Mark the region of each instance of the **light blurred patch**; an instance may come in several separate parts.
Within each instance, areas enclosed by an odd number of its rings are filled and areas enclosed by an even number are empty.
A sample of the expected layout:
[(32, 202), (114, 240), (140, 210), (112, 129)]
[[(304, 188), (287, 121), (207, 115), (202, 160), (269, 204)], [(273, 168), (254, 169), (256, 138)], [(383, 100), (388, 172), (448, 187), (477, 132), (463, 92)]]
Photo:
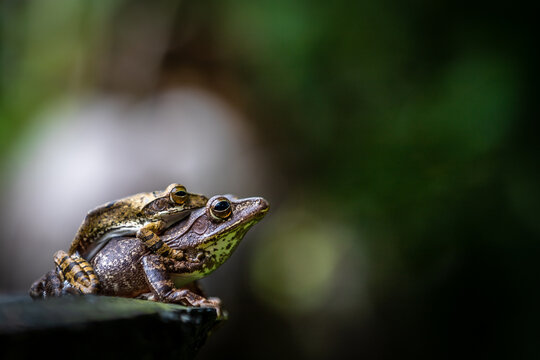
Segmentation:
[(361, 268), (365, 263), (358, 249), (359, 242), (355, 241), (355, 234), (348, 225), (330, 220), (319, 213), (307, 211), (309, 204), (295, 205), (294, 209), (288, 208), (276, 209), (277, 213), (269, 219), (272, 223), (267, 226), (269, 230), (261, 240), (253, 255), (251, 265), (251, 285), (256, 294), (263, 302), (281, 312), (297, 314), (304, 314), (316, 311), (327, 305), (346, 311), (352, 308), (357, 309), (362, 302), (364, 283)]
[[(0, 278), (0, 288), (26, 292), (28, 285), (52, 266), (52, 255), (57, 250), (67, 248), (86, 212), (98, 205), (130, 194), (161, 189), (173, 182), (180, 182), (195, 192), (209, 194), (223, 193), (248, 194), (260, 194), (264, 161), (248, 121), (226, 102), (208, 90), (191, 87), (179, 87), (173, 90), (157, 94), (137, 103), (130, 102), (119, 96), (74, 97), (61, 101), (40, 113), (27, 133), (16, 145), (5, 172), (4, 185), (0, 191), (5, 206), (0, 211), (0, 223), (4, 230), (0, 240), (0, 274), (11, 274)], [(35, 192), (27, 190), (35, 187), (36, 180), (42, 190), (36, 202)], [(30, 222), (27, 204), (32, 204)], [(15, 273), (9, 272), (13, 268), (21, 268)]]

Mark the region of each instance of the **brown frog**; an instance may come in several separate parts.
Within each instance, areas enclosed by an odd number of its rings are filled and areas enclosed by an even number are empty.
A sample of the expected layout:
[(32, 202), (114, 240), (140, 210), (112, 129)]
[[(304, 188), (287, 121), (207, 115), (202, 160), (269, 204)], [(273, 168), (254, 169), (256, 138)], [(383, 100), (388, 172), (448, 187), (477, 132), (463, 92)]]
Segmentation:
[[(111, 239), (90, 261), (99, 280), (98, 294), (103, 295), (141, 298), (156, 301), (175, 303), (191, 306), (215, 307), (220, 313), (220, 300), (215, 298), (205, 298), (195, 281), (212, 272), (229, 258), (243, 237), (250, 228), (264, 217), (269, 208), (267, 201), (260, 197), (237, 199), (230, 195), (213, 196), (204, 208), (194, 210), (188, 218), (170, 228), (163, 233), (161, 240), (173, 249), (182, 251), (184, 255), (181, 260), (161, 256), (153, 253), (139, 239), (132, 237), (119, 237)], [(68, 282), (62, 280), (58, 270), (52, 270), (34, 284), (29, 293), (34, 298), (62, 295), (66, 293), (82, 293)]]

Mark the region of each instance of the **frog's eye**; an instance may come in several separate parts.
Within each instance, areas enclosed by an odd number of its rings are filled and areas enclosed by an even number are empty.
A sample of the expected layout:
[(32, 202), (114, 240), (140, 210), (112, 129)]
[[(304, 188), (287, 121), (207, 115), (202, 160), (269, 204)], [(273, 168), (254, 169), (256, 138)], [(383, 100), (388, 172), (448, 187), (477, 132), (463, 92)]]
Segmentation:
[(211, 215), (216, 218), (221, 219), (225, 219), (231, 215), (232, 211), (230, 201), (225, 198), (219, 198), (215, 200), (214, 200), (210, 208)]
[(177, 186), (172, 189), (170, 193), (170, 197), (171, 201), (177, 204), (182, 204), (187, 200), (188, 196), (188, 194), (185, 187), (183, 186)]

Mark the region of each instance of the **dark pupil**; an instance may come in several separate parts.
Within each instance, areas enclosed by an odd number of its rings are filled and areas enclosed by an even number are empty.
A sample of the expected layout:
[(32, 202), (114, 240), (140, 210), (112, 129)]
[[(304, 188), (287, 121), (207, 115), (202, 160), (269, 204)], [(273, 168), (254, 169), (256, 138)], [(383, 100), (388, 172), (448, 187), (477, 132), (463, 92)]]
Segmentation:
[(215, 205), (214, 209), (217, 211), (223, 211), (227, 210), (230, 206), (229, 202), (225, 201), (220, 201)]
[(183, 197), (187, 195), (188, 194), (184, 191), (181, 190), (175, 193), (175, 195), (179, 197)]

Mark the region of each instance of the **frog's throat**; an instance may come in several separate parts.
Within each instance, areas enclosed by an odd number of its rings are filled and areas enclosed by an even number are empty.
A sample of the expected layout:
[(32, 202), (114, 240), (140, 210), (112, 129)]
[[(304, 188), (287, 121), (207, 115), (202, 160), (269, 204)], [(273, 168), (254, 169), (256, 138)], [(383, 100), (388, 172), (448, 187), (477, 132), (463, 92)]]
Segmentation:
[(197, 247), (198, 250), (203, 250), (205, 254), (205, 258), (202, 264), (192, 271), (188, 273), (176, 274), (171, 274), (172, 278), (178, 288), (186, 284), (204, 277), (210, 274), (226, 261), (232, 254), (240, 242), (251, 226), (255, 224), (259, 220), (253, 220), (242, 224), (241, 224), (229, 232), (220, 233), (206, 239), (205, 242)]
[(248, 221), (239, 221), (229, 227), (227, 231), (221, 232), (207, 238), (203, 243), (195, 248), (201, 250), (205, 253), (205, 258), (201, 266), (188, 273), (176, 274), (170, 274), (178, 288), (186, 284), (204, 277), (208, 275), (214, 271), (230, 257), (245, 235), (250, 228), (262, 219), (267, 210), (262, 210), (259, 216), (253, 218)]
[(197, 248), (204, 251), (207, 259), (203, 265), (203, 272), (207, 274), (213, 271), (227, 260), (232, 254), (247, 232), (259, 220), (253, 219), (249, 221), (239, 224), (231, 230), (225, 233), (217, 235), (208, 239)]

